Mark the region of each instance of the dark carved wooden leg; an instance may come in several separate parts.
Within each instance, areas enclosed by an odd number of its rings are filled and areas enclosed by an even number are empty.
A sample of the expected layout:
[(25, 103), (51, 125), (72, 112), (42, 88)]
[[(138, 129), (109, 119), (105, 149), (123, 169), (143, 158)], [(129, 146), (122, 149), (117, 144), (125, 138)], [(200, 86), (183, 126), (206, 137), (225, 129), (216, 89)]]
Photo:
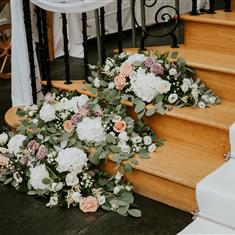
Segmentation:
[(118, 30), (118, 51), (120, 54), (123, 50), (123, 46), (122, 42), (123, 43), (122, 24), (122, 0), (117, 0), (117, 14)]
[(30, 75), (32, 91), (33, 103), (36, 104), (37, 102), (37, 93), (36, 80), (35, 67), (34, 54), (33, 43), (32, 32), (31, 17), (30, 6), (30, 2), (29, 0), (26, 0), (22, 1), (23, 6), (24, 20), (24, 21), (26, 33), (26, 37), (28, 50), (29, 61), (30, 69)]
[(83, 40), (84, 56), (84, 79), (87, 81), (85, 82), (89, 82), (88, 77), (89, 73), (88, 60), (88, 45), (87, 28), (87, 15), (86, 13), (82, 13), (82, 24), (83, 28), (82, 32), (83, 34)]
[(67, 18), (65, 13), (63, 13), (61, 14), (62, 18), (62, 28), (64, 43), (64, 56), (65, 72), (65, 84), (70, 84), (72, 83), (70, 79), (70, 72), (69, 55), (69, 51), (68, 46), (69, 40), (68, 42), (67, 27)]

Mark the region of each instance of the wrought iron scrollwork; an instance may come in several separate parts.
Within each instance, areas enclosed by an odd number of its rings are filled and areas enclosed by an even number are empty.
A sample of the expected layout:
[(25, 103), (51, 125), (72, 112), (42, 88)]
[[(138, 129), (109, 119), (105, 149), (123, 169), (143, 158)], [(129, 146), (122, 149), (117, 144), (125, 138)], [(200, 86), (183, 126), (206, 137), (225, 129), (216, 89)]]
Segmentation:
[[(141, 45), (140, 49), (144, 51), (144, 45), (145, 41), (148, 36), (153, 37), (165, 37), (170, 35), (172, 38), (172, 47), (177, 48), (178, 46), (178, 39), (175, 33), (175, 32), (179, 25), (180, 21), (180, 16), (179, 12), (174, 6), (168, 5), (163, 6), (159, 8), (156, 12), (154, 17), (155, 19), (156, 26), (154, 29), (154, 34), (153, 32), (149, 32), (145, 26), (146, 25), (140, 25), (137, 20), (135, 10), (136, 0), (133, 0), (132, 8), (132, 12), (135, 23), (138, 28), (143, 32), (141, 40)], [(156, 0), (143, 0), (144, 7), (155, 7), (158, 1)]]

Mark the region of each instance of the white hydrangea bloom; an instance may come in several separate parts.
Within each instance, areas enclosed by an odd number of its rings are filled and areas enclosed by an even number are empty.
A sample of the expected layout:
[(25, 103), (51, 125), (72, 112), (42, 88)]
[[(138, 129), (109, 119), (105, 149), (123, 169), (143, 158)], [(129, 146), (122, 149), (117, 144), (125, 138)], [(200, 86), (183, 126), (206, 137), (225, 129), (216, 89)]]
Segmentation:
[(49, 122), (55, 119), (56, 118), (55, 111), (56, 111), (54, 106), (50, 104), (46, 103), (44, 103), (39, 113), (39, 117), (45, 122)]
[(132, 73), (130, 77), (131, 89), (135, 94), (137, 96), (143, 100), (143, 101), (150, 102), (159, 94), (167, 93), (170, 90), (171, 86), (170, 82), (163, 80), (159, 77), (157, 77), (152, 73), (148, 73), (146, 74), (145, 70), (141, 68), (139, 68), (136, 73)]
[(49, 189), (49, 184), (45, 184), (41, 181), (46, 178), (49, 179), (49, 174), (44, 164), (43, 164), (30, 168), (30, 183), (35, 190), (42, 190)]
[(56, 168), (58, 172), (71, 172), (75, 174), (76, 174), (80, 173), (87, 164), (88, 159), (86, 153), (80, 149), (79, 148), (71, 147), (73, 148), (68, 148), (60, 150), (57, 158), (55, 159), (58, 164), (57, 168)]
[(23, 143), (26, 139), (27, 137), (21, 134), (18, 134), (12, 137), (11, 138), (8, 143), (7, 146), (10, 153), (12, 153), (16, 154), (20, 151), (20, 147), (22, 147)]
[(102, 125), (102, 121), (100, 117), (93, 118), (85, 117), (82, 121), (77, 124), (77, 134), (79, 139), (81, 140), (95, 143), (96, 142), (100, 142), (104, 140), (105, 140), (105, 133), (104, 129)]
[(127, 63), (132, 64), (135, 62), (139, 62), (142, 63), (146, 58), (147, 57), (143, 54), (136, 53), (131, 55), (130, 55), (126, 61), (123, 63)]
[(89, 100), (88, 96), (84, 95), (79, 95), (81, 96), (76, 96), (72, 98), (69, 102), (70, 106), (70, 111), (72, 111), (76, 113), (83, 107), (81, 106), (84, 106)]

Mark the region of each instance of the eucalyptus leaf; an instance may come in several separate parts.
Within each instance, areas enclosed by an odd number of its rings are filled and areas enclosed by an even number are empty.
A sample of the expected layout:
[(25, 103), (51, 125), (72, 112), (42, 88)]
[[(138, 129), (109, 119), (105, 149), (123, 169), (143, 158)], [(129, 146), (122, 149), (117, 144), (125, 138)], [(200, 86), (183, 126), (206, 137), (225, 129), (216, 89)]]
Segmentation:
[(129, 207), (128, 203), (126, 206), (121, 206), (115, 211), (119, 214), (122, 215), (126, 215), (128, 211)]
[(132, 167), (130, 163), (124, 163), (123, 168), (124, 166), (124, 171), (127, 172), (132, 172)]
[(120, 197), (120, 200), (124, 201), (130, 204), (134, 202), (134, 195), (133, 197), (132, 193), (126, 191), (122, 193)]
[(142, 216), (142, 212), (138, 209), (129, 209), (128, 212), (128, 214), (134, 217), (141, 217)]
[(156, 110), (154, 108), (152, 109), (148, 109), (145, 114), (147, 116), (153, 116), (151, 115), (155, 114)]
[(43, 180), (42, 178), (42, 183), (48, 185), (50, 184), (51, 180), (48, 178), (44, 178)]
[(141, 111), (145, 109), (145, 103), (143, 101), (139, 100), (135, 107), (135, 111), (136, 113), (140, 113)]

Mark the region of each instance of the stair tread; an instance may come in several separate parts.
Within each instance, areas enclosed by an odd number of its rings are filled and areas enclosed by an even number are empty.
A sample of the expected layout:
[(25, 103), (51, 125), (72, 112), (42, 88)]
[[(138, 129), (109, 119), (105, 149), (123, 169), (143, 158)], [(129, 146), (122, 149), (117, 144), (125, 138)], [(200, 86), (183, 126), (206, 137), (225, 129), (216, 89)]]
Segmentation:
[(140, 159), (136, 169), (140, 170), (159, 177), (167, 179), (171, 181), (176, 182), (189, 187), (194, 188), (196, 187), (197, 183), (210, 173), (219, 167), (224, 163), (224, 160), (215, 156), (215, 155), (185, 146), (181, 143), (166, 141), (166, 143), (155, 152), (151, 154), (151, 158), (147, 160), (143, 159)]
[[(191, 49), (184, 45), (180, 45), (180, 47), (178, 48), (172, 48), (168, 46), (146, 47), (147, 50), (158, 50), (159, 52), (176, 51), (178, 52), (178, 56), (184, 58), (188, 66), (196, 68), (206, 69), (221, 72), (232, 74), (235, 74), (234, 60), (234, 56), (230, 54), (221, 53), (217, 52), (208, 51), (195, 49)], [(137, 52), (139, 48), (126, 48), (125, 51)]]
[(186, 14), (185, 15), (181, 15), (181, 19), (184, 21), (189, 21), (200, 22), (216, 24), (231, 26), (235, 26), (235, 12), (224, 12), (223, 10), (219, 10), (215, 12), (217, 13), (215, 14), (202, 14), (195, 16), (190, 15)]
[[(235, 112), (235, 102), (226, 100), (222, 100), (221, 104), (217, 105), (214, 105), (209, 108), (201, 109), (197, 107), (192, 107), (174, 108), (166, 114), (166, 115), (185, 120), (206, 125), (217, 128), (225, 130), (229, 130), (230, 125), (234, 122)], [(67, 85), (62, 81), (52, 81), (52, 85), (56, 88), (59, 88), (67, 90), (77, 90), (81, 93), (89, 96), (94, 95), (87, 91), (83, 81), (74, 81), (72, 85)], [(126, 103), (130, 105), (130, 102), (123, 102)], [(44, 84), (46, 82), (41, 82)]]
[(235, 102), (224, 100), (222, 100), (221, 104), (211, 106), (210, 108), (201, 109), (197, 107), (192, 107), (174, 108), (171, 111), (167, 112), (167, 115), (170, 116), (177, 118), (194, 122), (206, 125), (225, 130), (229, 130), (229, 128), (232, 124), (234, 122), (235, 112)]

